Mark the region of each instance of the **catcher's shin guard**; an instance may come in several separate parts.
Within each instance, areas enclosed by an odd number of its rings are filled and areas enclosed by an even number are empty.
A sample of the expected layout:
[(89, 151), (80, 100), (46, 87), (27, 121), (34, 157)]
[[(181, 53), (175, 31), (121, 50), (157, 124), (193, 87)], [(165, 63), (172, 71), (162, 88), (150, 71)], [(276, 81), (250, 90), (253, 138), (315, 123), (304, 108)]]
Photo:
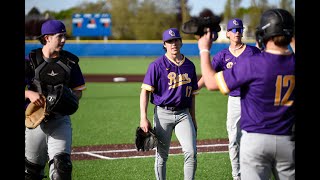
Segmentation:
[(25, 180), (41, 180), (46, 177), (42, 175), (41, 176), (41, 171), (46, 167), (44, 166), (40, 166), (42, 165), (35, 164), (29, 161), (25, 158)]
[(66, 153), (59, 153), (54, 156), (54, 157), (49, 163), (49, 165), (54, 164), (54, 168), (52, 176), (52, 180), (71, 180), (72, 170), (72, 166), (70, 154)]

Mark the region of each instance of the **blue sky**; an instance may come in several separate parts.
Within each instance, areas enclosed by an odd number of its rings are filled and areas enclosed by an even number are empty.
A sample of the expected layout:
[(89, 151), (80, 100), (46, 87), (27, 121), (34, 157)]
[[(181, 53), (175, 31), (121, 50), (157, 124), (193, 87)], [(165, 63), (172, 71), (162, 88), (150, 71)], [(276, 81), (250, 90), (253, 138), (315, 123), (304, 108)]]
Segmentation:
[[(38, 9), (41, 13), (47, 10), (53, 11), (57, 12), (63, 10), (68, 9), (75, 6), (80, 4), (83, 2), (96, 2), (100, 0), (25, 0), (25, 14), (26, 14), (30, 11), (32, 7), (37, 7)], [(223, 11), (226, 1), (227, 0), (188, 0), (188, 4), (191, 8), (191, 15), (198, 15), (201, 10), (205, 8), (208, 8), (212, 10), (215, 14), (219, 14)], [(246, 7), (250, 6), (250, 0), (242, 0), (241, 6)], [(268, 0), (270, 4), (276, 5), (279, 4), (280, 0)]]

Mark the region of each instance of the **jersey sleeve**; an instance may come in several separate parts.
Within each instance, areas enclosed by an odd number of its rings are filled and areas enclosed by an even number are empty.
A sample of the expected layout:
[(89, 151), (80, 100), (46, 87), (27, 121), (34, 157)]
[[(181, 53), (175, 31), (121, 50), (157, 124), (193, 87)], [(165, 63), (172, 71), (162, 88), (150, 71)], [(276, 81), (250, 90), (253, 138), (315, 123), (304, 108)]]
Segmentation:
[(69, 87), (73, 90), (84, 90), (86, 89), (85, 80), (85, 79), (80, 68), (79, 64), (75, 64), (72, 68), (72, 70), (70, 76), (70, 85)]
[(156, 83), (155, 84), (156, 70), (156, 65), (154, 62), (150, 64), (144, 77), (143, 84), (142, 82), (141, 88), (151, 92), (154, 92)]

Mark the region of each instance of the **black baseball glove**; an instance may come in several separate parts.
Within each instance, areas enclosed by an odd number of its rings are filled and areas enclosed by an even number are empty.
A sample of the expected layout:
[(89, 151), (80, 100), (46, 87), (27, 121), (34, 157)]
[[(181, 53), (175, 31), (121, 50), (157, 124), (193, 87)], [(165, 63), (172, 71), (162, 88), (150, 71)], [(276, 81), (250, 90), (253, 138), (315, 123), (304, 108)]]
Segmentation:
[(54, 91), (58, 93), (50, 93), (49, 91), (47, 98), (47, 112), (50, 113), (58, 113), (64, 115), (71, 115), (75, 113), (78, 109), (79, 105), (79, 101), (77, 97), (74, 94), (71, 89), (66, 86), (62, 85), (58, 85), (53, 88), (55, 88)]
[(151, 150), (156, 147), (157, 147), (158, 143), (158, 138), (156, 137), (155, 130), (153, 129), (148, 129), (150, 130), (146, 133), (139, 127), (137, 127), (136, 131), (135, 144), (137, 151), (147, 151)]
[(220, 22), (221, 22), (221, 18), (218, 16), (212, 15), (214, 16), (198, 17), (194, 17), (192, 18), (188, 21), (184, 23), (183, 24), (181, 28), (182, 32), (188, 34), (192, 34), (202, 36), (206, 33), (205, 28), (210, 28), (210, 31), (214, 33), (216, 35), (215, 37), (215, 41), (218, 37), (216, 33), (221, 31)]

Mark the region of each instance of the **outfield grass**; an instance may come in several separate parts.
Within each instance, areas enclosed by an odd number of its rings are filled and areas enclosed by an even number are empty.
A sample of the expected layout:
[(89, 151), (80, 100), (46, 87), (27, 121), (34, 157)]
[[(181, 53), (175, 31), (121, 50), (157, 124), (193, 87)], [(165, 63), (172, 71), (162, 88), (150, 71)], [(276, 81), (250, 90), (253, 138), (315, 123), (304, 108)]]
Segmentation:
[[(145, 74), (149, 64), (150, 63), (155, 60), (156, 57), (106, 57), (102, 58), (80, 58), (80, 65), (83, 73), (86, 74)], [(199, 57), (187, 57), (195, 64), (197, 72), (197, 74), (201, 74)]]
[[(73, 162), (74, 166), (73, 179), (80, 180), (155, 180), (154, 169), (154, 158), (150, 157), (149, 158), (127, 159), (112, 160), (78, 161)], [(196, 173), (195, 179), (202, 180), (225, 180), (232, 179), (228, 153), (208, 153), (204, 154), (198, 154), (198, 165)], [(177, 155), (173, 156), (169, 156), (167, 163), (167, 180), (183, 180), (183, 155)]]
[[(80, 102), (79, 110), (72, 116), (73, 130), (73, 146), (112, 144), (133, 143), (135, 130), (139, 124), (140, 120), (139, 99), (141, 83), (87, 83), (87, 90), (83, 91), (83, 96)], [(226, 116), (227, 96), (221, 95), (220, 92), (211, 92), (205, 89), (201, 89), (200, 94), (196, 96), (196, 116), (198, 124), (198, 139), (227, 138), (226, 123)], [(153, 105), (149, 103), (148, 110), (148, 118), (152, 123), (153, 109)], [(175, 135), (172, 140), (176, 140)]]

